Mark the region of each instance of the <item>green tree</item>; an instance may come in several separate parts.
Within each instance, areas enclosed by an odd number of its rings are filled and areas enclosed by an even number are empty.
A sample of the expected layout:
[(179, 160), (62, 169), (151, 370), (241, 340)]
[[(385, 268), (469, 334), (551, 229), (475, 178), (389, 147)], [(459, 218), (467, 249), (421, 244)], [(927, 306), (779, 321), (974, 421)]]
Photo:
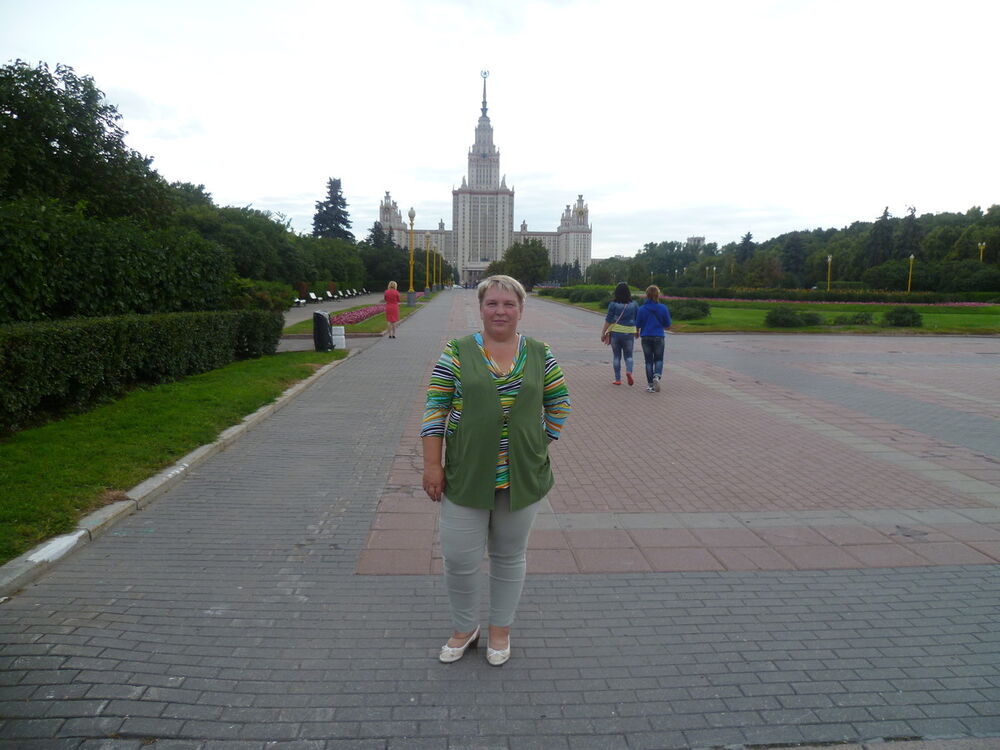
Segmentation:
[(349, 231), (352, 225), (347, 210), (348, 204), (343, 196), (340, 179), (330, 178), (327, 184), (327, 200), (316, 202), (315, 206), (316, 210), (313, 221), (313, 236), (332, 239), (342, 239), (353, 242), (355, 238), (353, 234)]
[(909, 207), (906, 215), (898, 225), (894, 241), (894, 248), (893, 257), (901, 259), (908, 259), (911, 254), (917, 257), (922, 257), (921, 244), (921, 238), (922, 232), (915, 215), (916, 208)]
[(503, 260), (504, 272), (519, 280), (529, 291), (534, 285), (547, 279), (550, 267), (548, 251), (539, 240), (530, 240), (524, 243), (515, 243), (504, 253)]
[(884, 263), (893, 257), (893, 231), (892, 220), (887, 206), (881, 215), (872, 226), (864, 248), (863, 261), (866, 267), (874, 267)]
[[(359, 255), (364, 265), (366, 277), (366, 286), (371, 289), (376, 285), (383, 285), (393, 280), (397, 281), (401, 290), (409, 290), (409, 265), (408, 252), (394, 243), (389, 234), (385, 232), (380, 222), (376, 221), (365, 240), (358, 247)], [(414, 279), (415, 286), (419, 277), (417, 271), (415, 262)]]
[(127, 147), (124, 140), (126, 134), (118, 124), (121, 118), (115, 107), (107, 103), (91, 77), (79, 77), (70, 66), (58, 65), (52, 73), (44, 62), (33, 68), (21, 59), (0, 68), (0, 201), (29, 197), (40, 199), (53, 198), (67, 205), (81, 206), (86, 214), (107, 218), (130, 217), (151, 224), (161, 224), (170, 211), (168, 186), (150, 166), (152, 160)]
[(747, 232), (741, 239), (739, 244), (736, 249), (736, 262), (742, 265), (748, 262), (753, 256), (755, 249), (755, 244), (751, 233)]

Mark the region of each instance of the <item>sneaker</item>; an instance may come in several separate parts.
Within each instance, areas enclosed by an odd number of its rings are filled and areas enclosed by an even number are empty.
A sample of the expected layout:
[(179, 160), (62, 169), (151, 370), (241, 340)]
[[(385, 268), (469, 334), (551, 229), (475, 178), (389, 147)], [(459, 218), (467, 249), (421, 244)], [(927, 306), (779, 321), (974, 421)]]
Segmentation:
[(660, 392), (660, 375), (656, 375), (652, 384), (652, 389), (656, 392)]
[(645, 388), (646, 392), (652, 393), (656, 392), (656, 390), (653, 385), (649, 385)]
[(612, 385), (619, 386), (621, 385), (621, 381), (619, 380), (615, 380), (617, 381), (613, 381)]
[(632, 373), (626, 373), (626, 378), (629, 386), (630, 386), (634, 385), (634, 381)]

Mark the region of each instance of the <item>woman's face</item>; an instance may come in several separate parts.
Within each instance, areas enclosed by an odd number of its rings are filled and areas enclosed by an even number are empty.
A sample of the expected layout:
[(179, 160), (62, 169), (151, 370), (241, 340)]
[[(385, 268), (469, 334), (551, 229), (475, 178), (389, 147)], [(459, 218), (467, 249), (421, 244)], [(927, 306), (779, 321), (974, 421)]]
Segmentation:
[(485, 332), (495, 338), (502, 339), (507, 338), (516, 333), (522, 311), (520, 302), (516, 294), (504, 290), (498, 287), (492, 287), (485, 294), (480, 305), (480, 311)]

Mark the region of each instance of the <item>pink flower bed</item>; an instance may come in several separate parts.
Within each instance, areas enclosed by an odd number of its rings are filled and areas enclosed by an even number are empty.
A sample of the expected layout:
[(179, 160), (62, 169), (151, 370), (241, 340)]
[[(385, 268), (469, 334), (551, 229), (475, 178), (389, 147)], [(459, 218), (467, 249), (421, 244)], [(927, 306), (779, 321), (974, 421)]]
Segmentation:
[(386, 305), (382, 303), (361, 308), (337, 314), (330, 314), (330, 324), (341, 326), (359, 323), (369, 318), (384, 312)]

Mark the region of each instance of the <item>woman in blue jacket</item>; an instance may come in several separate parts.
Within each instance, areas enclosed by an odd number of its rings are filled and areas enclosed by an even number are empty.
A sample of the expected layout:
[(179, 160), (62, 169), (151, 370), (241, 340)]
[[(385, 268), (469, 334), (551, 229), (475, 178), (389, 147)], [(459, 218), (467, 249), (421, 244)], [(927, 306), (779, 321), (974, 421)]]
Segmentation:
[(649, 286), (646, 290), (646, 301), (638, 310), (636, 318), (637, 331), (636, 336), (640, 338), (644, 356), (647, 384), (646, 392), (659, 392), (664, 360), (666, 329), (670, 327), (672, 322), (668, 308), (659, 301), (660, 289), (656, 286)]
[(614, 385), (621, 385), (621, 360), (624, 355), (627, 381), (630, 386), (634, 384), (633, 373), (633, 350), (636, 333), (635, 323), (638, 307), (632, 299), (631, 291), (627, 283), (619, 282), (614, 292), (613, 300), (609, 303), (605, 322), (601, 335), (601, 340), (611, 345), (613, 358)]

